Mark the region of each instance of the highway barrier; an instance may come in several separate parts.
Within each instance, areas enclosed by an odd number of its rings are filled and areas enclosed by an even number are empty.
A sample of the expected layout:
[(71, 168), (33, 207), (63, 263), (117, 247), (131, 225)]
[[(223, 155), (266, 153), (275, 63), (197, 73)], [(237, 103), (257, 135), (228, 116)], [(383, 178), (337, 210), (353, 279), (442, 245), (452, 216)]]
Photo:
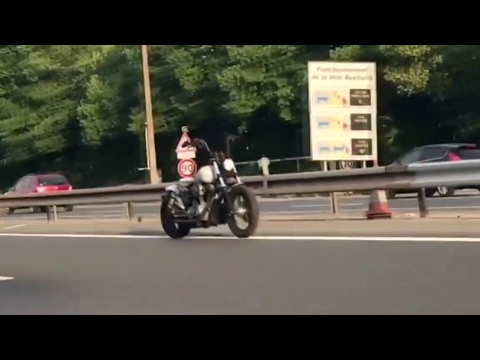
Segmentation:
[[(392, 166), (324, 172), (317, 172), (293, 174), (242, 177), (242, 181), (254, 190), (257, 195), (267, 196), (272, 195), (298, 195), (305, 194), (367, 191), (397, 189), (419, 189), (419, 208), (425, 207), (424, 193), (421, 189), (443, 186), (459, 187), (464, 186), (480, 187), (480, 160), (467, 160), (463, 161), (425, 164), (419, 163), (407, 166)], [(143, 202), (159, 202), (165, 190), (172, 183), (164, 183), (155, 185), (131, 185), (90, 189), (74, 190), (69, 192), (47, 193), (39, 193), (26, 195), (6, 194), (0, 197), (0, 208), (47, 207), (52, 207), (55, 219), (57, 206), (75, 205), (92, 205), (122, 203), (126, 204), (126, 212), (131, 219), (132, 215), (130, 203)], [(47, 218), (50, 219), (50, 211), (47, 211)]]

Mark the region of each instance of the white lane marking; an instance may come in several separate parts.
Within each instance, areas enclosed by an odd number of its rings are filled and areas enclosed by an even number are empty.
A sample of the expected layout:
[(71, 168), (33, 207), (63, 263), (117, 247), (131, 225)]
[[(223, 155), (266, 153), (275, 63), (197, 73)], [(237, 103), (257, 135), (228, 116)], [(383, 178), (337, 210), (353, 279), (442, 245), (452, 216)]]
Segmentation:
[[(328, 211), (322, 210), (313, 210), (304, 210), (282, 211), (269, 211), (263, 212), (260, 214), (269, 215), (284, 215), (309, 214), (317, 214), (321, 215), (328, 214), (333, 214), (329, 209)], [(479, 210), (480, 206), (476, 207), (430, 207), (429, 210), (435, 210), (435, 215), (440, 215), (444, 212), (450, 210), (463, 210), (457, 215), (464, 215), (470, 212), (474, 212)], [(341, 205), (339, 213), (356, 213), (360, 214), (368, 210), (368, 204), (364, 204), (367, 206), (361, 208), (355, 209), (342, 209)], [(409, 212), (418, 212), (418, 207), (410, 207), (398, 208), (390, 207), (390, 210), (398, 213)], [(314, 207), (319, 207), (318, 205)], [(329, 205), (324, 207), (329, 207)]]
[[(331, 211), (330, 209), (326, 210), (322, 210), (318, 209), (320, 210), (301, 210), (279, 211), (271, 211), (261, 212), (260, 216), (265, 215), (300, 215), (304, 214), (317, 215), (334, 215)], [(352, 210), (352, 212), (357, 211), (360, 215), (361, 211), (356, 210)], [(323, 220), (327, 220), (330, 218), (326, 218)], [(318, 219), (321, 220), (323, 219)], [(344, 219), (347, 220), (349, 219)]]
[(7, 281), (14, 280), (14, 278), (12, 277), (8, 277), (0, 276), (0, 281)]
[[(430, 209), (441, 210), (467, 210), (465, 211), (472, 210), (476, 210), (480, 209), (480, 206), (444, 206), (446, 207), (440, 206), (436, 207), (434, 206), (430, 206)], [(405, 207), (403, 208), (391, 208), (391, 209), (396, 211), (401, 210), (418, 210), (418, 207)]]
[(3, 230), (9, 230), (23, 227), (27, 225), (28, 224), (16, 224), (18, 225), (14, 225), (3, 228)]
[(379, 237), (357, 236), (353, 237), (349, 236), (337, 236), (333, 237), (323, 236), (297, 236), (281, 236), (277, 237), (273, 236), (257, 236), (249, 239), (253, 240), (265, 240), (288, 241), (349, 241), (372, 242), (457, 242), (480, 243), (480, 238), (456, 237)]
[(86, 215), (65, 215), (61, 216), (60, 213), (58, 217), (60, 219), (75, 219), (88, 218), (92, 219), (99, 218), (115, 218), (121, 217), (122, 213), (114, 214), (102, 214), (92, 213), (94, 214)]
[[(476, 243), (480, 243), (480, 238), (458, 237), (409, 237), (405, 236), (401, 237), (359, 236), (269, 236), (254, 236), (248, 239), (238, 239), (232, 236), (218, 235), (197, 235), (185, 238), (185, 240), (191, 239), (196, 240), (229, 240), (250, 241), (254, 240), (261, 241), (347, 241), (374, 242), (455, 242)], [(155, 235), (119, 235), (97, 234), (60, 234), (54, 233), (50, 234), (6, 233), (0, 233), (0, 237), (23, 237), (58, 238), (87, 239), (85, 238), (100, 239), (142, 239), (147, 240), (152, 239), (156, 240), (171, 239), (167, 236), (163, 235), (153, 236)], [(178, 242), (183, 240), (174, 240)]]
[[(96, 214), (94, 215), (101, 214), (111, 214), (124, 213), (125, 211), (125, 210), (121, 208), (119, 209), (106, 210), (102, 209), (94, 209), (94, 208), (87, 212), (90, 214)], [(67, 214), (63, 212), (62, 213), (58, 213), (59, 215), (62, 214)], [(66, 213), (69, 214), (73, 214), (71, 213)], [(75, 214), (75, 213), (76, 212), (72, 213)]]
[[(98, 218), (105, 219), (117, 219), (122, 218), (121, 214), (120, 213), (116, 215), (115, 214), (107, 215), (99, 215), (95, 214), (87, 215), (62, 215), (58, 214), (58, 216), (59, 220), (64, 219), (91, 219), (93, 220)], [(6, 219), (4, 220), (12, 221), (21, 219), (22, 220), (45, 220), (46, 222), (46, 216), (44, 213), (43, 215), (37, 216), (24, 216), (10, 219)], [(140, 216), (144, 216), (146, 215), (140, 214), (137, 215)], [(150, 214), (145, 214), (148, 215)]]
[(312, 205), (291, 205), (291, 208), (323, 208), (330, 207), (330, 205), (328, 204), (314, 204)]
[[(329, 204), (310, 204), (308, 205), (291, 205), (292, 208), (316, 208), (320, 207), (323, 208), (332, 206)], [(348, 204), (343, 204), (339, 205), (342, 207), (357, 206), (369, 205), (368, 204), (356, 203), (352, 203)]]
[[(116, 204), (94, 205), (85, 205), (75, 206), (75, 209), (95, 209), (110, 208), (114, 208), (123, 207), (123, 204), (118, 203)], [(159, 206), (161, 202), (150, 202), (148, 203), (133, 203), (134, 206), (148, 207), (155, 206)]]

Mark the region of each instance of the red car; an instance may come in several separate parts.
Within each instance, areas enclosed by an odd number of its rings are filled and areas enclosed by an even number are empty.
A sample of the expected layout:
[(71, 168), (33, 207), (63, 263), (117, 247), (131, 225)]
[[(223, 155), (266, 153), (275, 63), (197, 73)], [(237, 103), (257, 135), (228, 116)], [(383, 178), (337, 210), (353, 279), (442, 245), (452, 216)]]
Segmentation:
[[(27, 194), (66, 191), (71, 191), (72, 187), (66, 177), (60, 174), (32, 174), (20, 178), (12, 188), (10, 188), (7, 194), (13, 193), (18, 194)], [(42, 212), (46, 212), (46, 208), (33, 207), (33, 212), (37, 213)], [(8, 208), (8, 214), (13, 214), (15, 210), (22, 209), (20, 208)], [(63, 206), (66, 211), (69, 212), (73, 211), (73, 206)]]

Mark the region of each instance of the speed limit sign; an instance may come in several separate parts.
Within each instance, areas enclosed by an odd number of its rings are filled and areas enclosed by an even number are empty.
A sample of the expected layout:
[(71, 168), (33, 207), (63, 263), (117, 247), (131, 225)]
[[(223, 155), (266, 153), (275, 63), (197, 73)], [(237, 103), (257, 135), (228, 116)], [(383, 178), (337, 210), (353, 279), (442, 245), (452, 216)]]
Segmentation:
[(183, 159), (178, 163), (177, 170), (181, 178), (191, 178), (196, 175), (197, 170), (197, 166), (196, 162), (192, 159)]

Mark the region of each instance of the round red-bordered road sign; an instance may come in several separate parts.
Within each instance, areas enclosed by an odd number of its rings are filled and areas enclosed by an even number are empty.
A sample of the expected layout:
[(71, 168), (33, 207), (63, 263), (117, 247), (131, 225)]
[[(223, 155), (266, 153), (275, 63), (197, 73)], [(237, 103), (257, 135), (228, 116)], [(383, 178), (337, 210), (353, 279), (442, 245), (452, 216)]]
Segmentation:
[(179, 174), (182, 178), (191, 178), (195, 176), (197, 171), (197, 165), (194, 159), (185, 159), (178, 162), (177, 170)]

